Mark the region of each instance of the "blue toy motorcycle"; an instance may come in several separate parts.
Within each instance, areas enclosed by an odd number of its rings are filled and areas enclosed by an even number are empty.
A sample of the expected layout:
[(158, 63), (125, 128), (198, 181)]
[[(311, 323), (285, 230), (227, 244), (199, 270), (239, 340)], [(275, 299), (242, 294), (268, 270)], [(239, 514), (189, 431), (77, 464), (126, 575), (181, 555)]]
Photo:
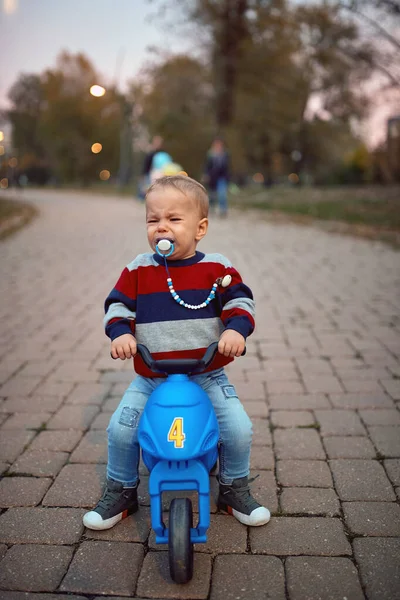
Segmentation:
[[(151, 506), (151, 523), (156, 535), (156, 543), (168, 543), (169, 553), (169, 565), (171, 577), (176, 583), (186, 583), (193, 577), (193, 544), (207, 542), (206, 532), (210, 523), (209, 486), (209, 472), (217, 461), (219, 433), (218, 422), (210, 399), (201, 387), (189, 379), (189, 375), (202, 372), (210, 365), (217, 351), (218, 342), (214, 342), (207, 349), (202, 359), (154, 360), (146, 347), (138, 343), (137, 350), (147, 367), (152, 371), (167, 374), (165, 381), (154, 390), (147, 402), (140, 420), (138, 437), (144, 463), (150, 472), (149, 487)], [(199, 506), (199, 521), (194, 527), (192, 505), (190, 498), (176, 498), (171, 501), (169, 509), (169, 528), (162, 522), (162, 492), (171, 491), (193, 490), (198, 492)]]

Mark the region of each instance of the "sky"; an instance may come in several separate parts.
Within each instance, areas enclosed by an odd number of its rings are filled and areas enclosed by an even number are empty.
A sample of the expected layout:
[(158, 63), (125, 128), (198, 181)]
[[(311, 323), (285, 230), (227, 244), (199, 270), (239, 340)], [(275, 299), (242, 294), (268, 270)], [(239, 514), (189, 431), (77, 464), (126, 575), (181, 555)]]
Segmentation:
[[(63, 49), (73, 53), (82, 52), (88, 57), (96, 69), (104, 78), (104, 84), (115, 82), (123, 92), (127, 82), (133, 79), (151, 56), (148, 48), (154, 46), (173, 52), (190, 50), (190, 43), (195, 47), (196, 41), (178, 37), (161, 19), (155, 18), (157, 0), (0, 0), (0, 109), (8, 107), (7, 92), (21, 73), (38, 73), (55, 66), (57, 56)], [(392, 105), (384, 107), (378, 94), (375, 101), (376, 105), (370, 119), (362, 130), (369, 144), (374, 145), (386, 136), (386, 119), (393, 113)], [(169, 5), (176, 7), (177, 0), (168, 0)]]
[(149, 57), (148, 46), (158, 46), (174, 51), (182, 50), (185, 46), (184, 42), (167, 33), (160, 20), (155, 19), (156, 3), (145, 0), (0, 0), (0, 55), (1, 59), (0, 82), (0, 109), (7, 106), (7, 92), (21, 73), (38, 73), (55, 65), (57, 55), (64, 49), (72, 53), (83, 52), (90, 60), (96, 69), (111, 83), (116, 76), (118, 84), (122, 90), (127, 81), (137, 73)]

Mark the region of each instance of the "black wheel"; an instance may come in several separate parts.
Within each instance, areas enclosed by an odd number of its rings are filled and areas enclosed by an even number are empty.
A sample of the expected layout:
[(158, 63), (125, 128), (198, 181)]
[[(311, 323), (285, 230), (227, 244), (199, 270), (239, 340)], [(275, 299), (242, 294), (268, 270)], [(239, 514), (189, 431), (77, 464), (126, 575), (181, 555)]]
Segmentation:
[(193, 560), (194, 556), (193, 549), (193, 545), (190, 539), (190, 530), (193, 525), (193, 514), (191, 501), (187, 498), (176, 498), (171, 501), (169, 512), (169, 563), (171, 578), (177, 583), (186, 583), (192, 579), (193, 573)]

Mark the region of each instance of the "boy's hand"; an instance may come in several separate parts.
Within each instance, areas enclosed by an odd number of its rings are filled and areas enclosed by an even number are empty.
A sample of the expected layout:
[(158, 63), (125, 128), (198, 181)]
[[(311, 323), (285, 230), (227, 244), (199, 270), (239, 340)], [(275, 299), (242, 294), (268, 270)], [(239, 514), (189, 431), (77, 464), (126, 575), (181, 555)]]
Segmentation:
[(123, 360), (131, 358), (135, 356), (137, 352), (137, 344), (136, 340), (134, 336), (130, 334), (124, 334), (114, 339), (111, 343), (111, 355), (113, 359), (119, 358)]
[(218, 348), (219, 353), (220, 353), (227, 357), (237, 357), (241, 356), (244, 350), (245, 346), (245, 338), (241, 334), (236, 331), (232, 329), (226, 329), (222, 334), (219, 341)]

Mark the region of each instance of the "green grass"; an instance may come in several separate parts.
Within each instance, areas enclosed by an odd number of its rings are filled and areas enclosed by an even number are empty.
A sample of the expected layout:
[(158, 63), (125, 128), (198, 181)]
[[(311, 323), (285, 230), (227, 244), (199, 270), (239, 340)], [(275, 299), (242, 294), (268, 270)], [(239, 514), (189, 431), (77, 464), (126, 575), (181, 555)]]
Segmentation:
[(3, 239), (12, 233), (16, 231), (31, 221), (38, 213), (37, 208), (28, 203), (13, 199), (0, 197), (0, 239)]
[(330, 224), (330, 230), (335, 230), (389, 242), (396, 247), (400, 246), (400, 186), (380, 186), (316, 188), (302, 187), (298, 188), (278, 186), (267, 189), (253, 186), (230, 194), (230, 204), (240, 209), (255, 209), (266, 212), (269, 217), (283, 217), (287, 220), (292, 220), (300, 223), (323, 222)]

